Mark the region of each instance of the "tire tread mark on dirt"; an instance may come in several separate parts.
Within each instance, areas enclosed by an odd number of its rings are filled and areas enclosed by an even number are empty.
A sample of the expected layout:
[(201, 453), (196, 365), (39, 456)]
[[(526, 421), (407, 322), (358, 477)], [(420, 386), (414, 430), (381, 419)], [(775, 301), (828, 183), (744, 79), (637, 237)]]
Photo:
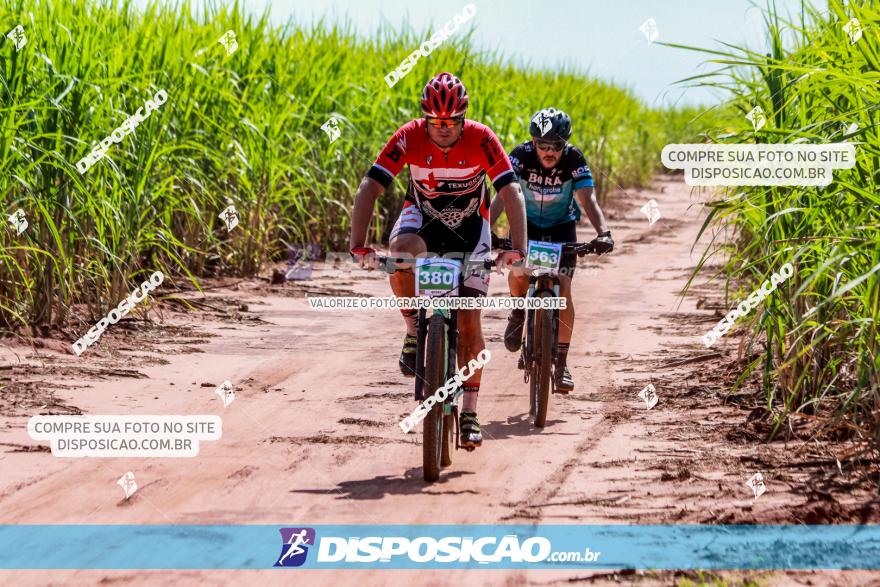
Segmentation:
[(398, 443), (411, 444), (409, 441), (403, 440), (385, 438), (378, 436), (356, 435), (348, 435), (339, 437), (335, 437), (325, 434), (320, 434), (307, 437), (285, 437), (273, 436), (261, 442), (275, 443), (282, 442), (297, 444), (343, 444), (366, 445), (371, 444), (384, 445), (390, 443)]
[(558, 467), (548, 478), (540, 481), (538, 486), (524, 499), (514, 505), (514, 513), (502, 517), (501, 521), (505, 521), (518, 518), (525, 518), (537, 520), (542, 519), (542, 507), (559, 494), (564, 482), (580, 462), (582, 455), (594, 447), (601, 439), (605, 438), (612, 426), (612, 422), (607, 418), (603, 418), (590, 430), (591, 434), (575, 448), (575, 453)]

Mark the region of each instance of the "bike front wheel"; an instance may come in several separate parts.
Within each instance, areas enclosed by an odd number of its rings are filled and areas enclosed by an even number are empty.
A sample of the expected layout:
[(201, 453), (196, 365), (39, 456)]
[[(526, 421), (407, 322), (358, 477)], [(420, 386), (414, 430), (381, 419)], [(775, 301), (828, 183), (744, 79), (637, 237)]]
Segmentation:
[[(535, 426), (541, 429), (545, 426), (550, 394), (552, 354), (553, 334), (553, 316), (551, 310), (537, 309), (535, 314), (534, 323), (534, 346), (531, 377), (535, 412)], [(548, 294), (541, 297), (550, 297)]]
[[(424, 480), (429, 482), (438, 481), (443, 459), (443, 445), (448, 443), (448, 433), (444, 430), (445, 420), (443, 412), (443, 402), (437, 402), (431, 408), (423, 421), (423, 472)], [(425, 399), (436, 392), (438, 388), (443, 386), (446, 369), (446, 327), (444, 317), (435, 313), (429, 319), (425, 355), (425, 372), (424, 391)], [(446, 452), (448, 460), (448, 446)]]

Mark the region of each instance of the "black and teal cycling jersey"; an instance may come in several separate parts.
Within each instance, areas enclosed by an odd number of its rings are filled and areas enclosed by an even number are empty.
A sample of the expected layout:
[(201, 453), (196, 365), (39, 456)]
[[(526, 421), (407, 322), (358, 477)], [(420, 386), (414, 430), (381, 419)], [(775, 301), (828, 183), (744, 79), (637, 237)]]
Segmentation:
[(574, 199), (574, 190), (594, 186), (593, 177), (582, 152), (573, 145), (566, 145), (556, 166), (551, 169), (545, 169), (541, 164), (532, 141), (527, 141), (514, 148), (508, 156), (524, 194), (528, 222), (539, 227), (548, 227), (580, 219), (580, 210)]

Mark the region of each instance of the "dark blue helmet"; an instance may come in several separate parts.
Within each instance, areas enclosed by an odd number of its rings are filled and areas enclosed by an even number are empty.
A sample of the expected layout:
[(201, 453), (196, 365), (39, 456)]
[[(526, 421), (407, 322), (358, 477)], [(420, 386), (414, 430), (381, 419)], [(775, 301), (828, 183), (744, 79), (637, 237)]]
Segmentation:
[(532, 118), (531, 123), (529, 128), (530, 134), (534, 139), (550, 141), (566, 141), (571, 137), (572, 129), (571, 118), (564, 112), (555, 108), (549, 107), (538, 111)]

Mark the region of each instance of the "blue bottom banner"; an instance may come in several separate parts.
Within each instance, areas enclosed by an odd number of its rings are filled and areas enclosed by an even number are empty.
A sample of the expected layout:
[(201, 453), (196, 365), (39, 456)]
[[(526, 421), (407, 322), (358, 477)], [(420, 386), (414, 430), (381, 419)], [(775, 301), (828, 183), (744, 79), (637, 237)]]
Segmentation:
[(303, 526), (250, 525), (0, 525), (0, 569), (477, 569), (546, 569), (615, 570), (730, 569), (880, 569), (880, 525), (382, 525), (325, 525)]

